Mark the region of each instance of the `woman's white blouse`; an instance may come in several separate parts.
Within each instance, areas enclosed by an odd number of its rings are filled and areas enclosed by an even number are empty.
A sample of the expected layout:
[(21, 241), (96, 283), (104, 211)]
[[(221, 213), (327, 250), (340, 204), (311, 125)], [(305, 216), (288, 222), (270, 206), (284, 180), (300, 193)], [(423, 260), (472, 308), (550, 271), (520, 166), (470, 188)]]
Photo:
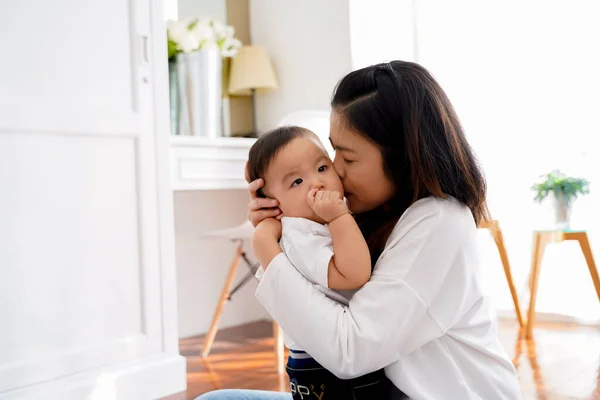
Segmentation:
[(391, 381), (413, 399), (450, 400), (484, 399), (521, 399), (515, 368), (500, 345), (497, 335), (497, 319), (491, 303), (481, 289), (476, 227), (470, 210), (453, 198), (442, 199), (429, 197), (415, 203), (403, 214), (392, 233), (368, 283), (353, 296), (348, 307), (328, 298), (296, 270), (283, 253), (275, 257), (262, 276), (255, 296), (279, 324), (305, 351), (334, 374), (344, 379), (356, 377), (383, 368)]

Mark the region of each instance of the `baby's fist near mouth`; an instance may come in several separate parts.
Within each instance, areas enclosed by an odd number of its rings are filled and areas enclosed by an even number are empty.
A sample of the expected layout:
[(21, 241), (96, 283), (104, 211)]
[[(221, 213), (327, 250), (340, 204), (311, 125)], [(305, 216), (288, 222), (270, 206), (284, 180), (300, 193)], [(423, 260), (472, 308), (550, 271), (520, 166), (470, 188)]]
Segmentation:
[(326, 190), (312, 189), (307, 196), (307, 200), (309, 205), (317, 215), (328, 223), (337, 218), (349, 212), (348, 208), (343, 199), (343, 196), (337, 191), (330, 191)]

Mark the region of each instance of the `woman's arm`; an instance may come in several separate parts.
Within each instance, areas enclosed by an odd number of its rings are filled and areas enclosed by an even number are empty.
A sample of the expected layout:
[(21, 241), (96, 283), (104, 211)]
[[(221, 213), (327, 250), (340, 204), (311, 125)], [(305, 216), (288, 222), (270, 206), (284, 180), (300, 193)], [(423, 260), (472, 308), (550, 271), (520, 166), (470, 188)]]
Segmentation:
[(291, 265), (284, 254), (275, 255), (256, 291), (257, 298), (284, 330), (289, 332), (308, 353), (330, 371), (341, 378), (352, 378), (377, 370), (390, 364), (445, 333), (469, 301), (471, 294), (460, 284), (467, 279), (457, 275), (466, 273), (454, 267), (463, 238), (464, 220), (442, 215), (433, 200), (421, 211), (400, 220), (402, 225), (394, 238), (396, 243), (383, 253), (369, 282), (354, 295), (347, 308), (324, 296)]

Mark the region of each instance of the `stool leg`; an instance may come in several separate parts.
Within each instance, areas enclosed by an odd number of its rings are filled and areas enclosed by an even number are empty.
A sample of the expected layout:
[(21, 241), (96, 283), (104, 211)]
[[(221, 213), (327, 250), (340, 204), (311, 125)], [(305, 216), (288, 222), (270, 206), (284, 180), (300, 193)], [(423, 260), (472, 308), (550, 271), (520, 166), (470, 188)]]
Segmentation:
[(496, 245), (498, 249), (503, 266), (513, 301), (518, 320), (520, 327), (524, 327), (524, 323), (517, 293), (514, 283), (512, 275), (508, 257), (507, 252), (505, 248), (504, 243), (502, 232), (500, 228), (496, 226), (495, 232), (492, 232)]
[(276, 368), (278, 374), (284, 374), (284, 347), (283, 332), (277, 323), (277, 322), (273, 321), (273, 332), (275, 349), (276, 361)]
[(242, 243), (240, 243), (237, 248), (235, 256), (231, 264), (216, 308), (213, 317), (209, 330), (206, 336), (202, 352), (202, 357), (207, 357), (212, 347), (218, 328), (218, 324), (222, 315), (224, 307), (228, 300), (231, 287), (243, 252)]
[(542, 258), (547, 241), (547, 239), (544, 233), (536, 233), (534, 236), (534, 243), (532, 255), (531, 276), (531, 289), (527, 323), (526, 336), (527, 339), (532, 338), (533, 327), (535, 319), (535, 306), (538, 288), (539, 278)]
[(587, 263), (593, 282), (599, 300), (600, 302), (600, 279), (593, 256), (587, 235), (585, 233), (577, 238)]

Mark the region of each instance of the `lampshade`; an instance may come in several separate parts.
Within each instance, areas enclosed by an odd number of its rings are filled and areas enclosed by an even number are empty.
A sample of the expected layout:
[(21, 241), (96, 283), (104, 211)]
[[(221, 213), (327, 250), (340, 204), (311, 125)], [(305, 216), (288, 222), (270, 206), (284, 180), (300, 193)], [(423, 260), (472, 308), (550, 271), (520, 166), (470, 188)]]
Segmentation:
[(258, 46), (245, 46), (240, 48), (236, 56), (232, 59), (229, 83), (229, 95), (251, 95), (251, 89), (276, 89), (278, 85), (272, 65), (265, 49)]

